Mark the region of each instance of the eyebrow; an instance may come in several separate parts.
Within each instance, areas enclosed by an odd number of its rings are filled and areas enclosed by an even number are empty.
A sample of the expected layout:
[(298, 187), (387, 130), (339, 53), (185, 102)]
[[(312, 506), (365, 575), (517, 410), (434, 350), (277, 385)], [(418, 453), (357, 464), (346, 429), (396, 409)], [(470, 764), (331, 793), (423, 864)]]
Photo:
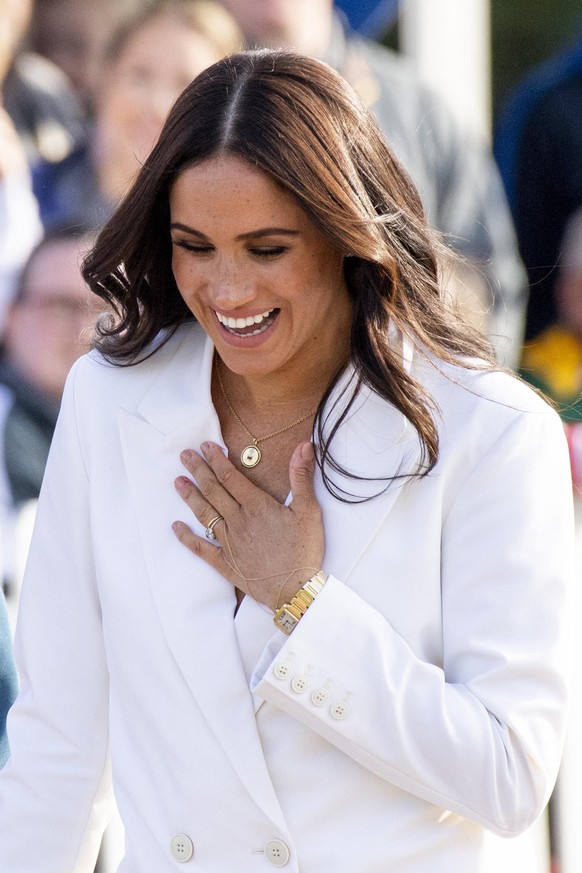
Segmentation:
[[(272, 235), (295, 236), (299, 235), (300, 231), (288, 228), (272, 227), (267, 227), (241, 234), (236, 237), (236, 241), (241, 241), (250, 240)], [(180, 230), (204, 240), (209, 239), (204, 234), (187, 225), (177, 222), (170, 224), (170, 229)]]

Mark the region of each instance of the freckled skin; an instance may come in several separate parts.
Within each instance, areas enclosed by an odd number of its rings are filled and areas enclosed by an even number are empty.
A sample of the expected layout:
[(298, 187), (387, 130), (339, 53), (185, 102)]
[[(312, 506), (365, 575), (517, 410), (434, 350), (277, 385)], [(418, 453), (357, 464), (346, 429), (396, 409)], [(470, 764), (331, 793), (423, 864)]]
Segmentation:
[[(173, 249), (173, 268), (179, 290), (187, 305), (214, 342), (225, 367), (249, 381), (256, 379), (277, 386), (277, 393), (302, 383), (326, 385), (328, 378), (345, 357), (349, 341), (351, 307), (343, 276), (343, 256), (323, 237), (292, 196), (280, 188), (270, 177), (239, 159), (229, 156), (209, 159), (183, 172), (172, 188), (170, 199)], [(266, 332), (246, 339), (231, 334), (219, 323), (215, 313), (239, 319), (272, 310), (280, 310), (273, 324)]]

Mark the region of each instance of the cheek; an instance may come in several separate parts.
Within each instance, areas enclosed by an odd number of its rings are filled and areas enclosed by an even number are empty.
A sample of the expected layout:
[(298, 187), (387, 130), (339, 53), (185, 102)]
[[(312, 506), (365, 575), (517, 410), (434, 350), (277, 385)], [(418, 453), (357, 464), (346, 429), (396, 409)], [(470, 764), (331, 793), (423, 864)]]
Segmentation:
[(203, 284), (203, 278), (197, 270), (181, 256), (181, 253), (175, 253), (172, 258), (172, 270), (178, 290), (180, 294), (186, 303), (191, 309), (196, 307), (197, 302), (200, 298), (201, 287)]
[(125, 142), (133, 128), (133, 121), (134, 109), (121, 95), (108, 99), (106, 108), (102, 113), (99, 122), (100, 130), (105, 142), (112, 142), (121, 141)]
[(181, 294), (186, 290), (188, 273), (182, 252), (174, 248), (171, 263), (172, 270), (176, 283)]

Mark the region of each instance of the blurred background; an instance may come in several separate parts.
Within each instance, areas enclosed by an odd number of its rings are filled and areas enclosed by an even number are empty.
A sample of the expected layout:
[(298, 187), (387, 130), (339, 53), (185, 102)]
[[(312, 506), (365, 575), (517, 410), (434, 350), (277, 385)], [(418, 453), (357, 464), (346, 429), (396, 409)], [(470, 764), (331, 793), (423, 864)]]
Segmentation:
[[(465, 5), (485, 13), (489, 20), (491, 54), (490, 78), (492, 115), (496, 116), (512, 87), (532, 68), (572, 42), (582, 30), (582, 3), (578, 0), (476, 0), (466, 0)], [(366, 35), (379, 40), (389, 47), (405, 51), (406, 47), (402, 42), (398, 18), (398, 7), (407, 5), (405, 0), (336, 0), (336, 6), (346, 13), (352, 25)], [(457, 4), (453, 1), (445, 3), (452, 8)]]

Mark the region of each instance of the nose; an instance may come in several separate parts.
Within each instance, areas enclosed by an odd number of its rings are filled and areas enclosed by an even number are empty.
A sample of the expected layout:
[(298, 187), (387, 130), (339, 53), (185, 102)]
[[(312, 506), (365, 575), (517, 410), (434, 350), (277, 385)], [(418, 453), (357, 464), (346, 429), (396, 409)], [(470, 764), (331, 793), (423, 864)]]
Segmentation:
[(216, 308), (225, 311), (231, 311), (251, 303), (256, 298), (256, 287), (244, 270), (240, 269), (233, 260), (223, 258), (215, 278), (211, 292), (212, 301)]

